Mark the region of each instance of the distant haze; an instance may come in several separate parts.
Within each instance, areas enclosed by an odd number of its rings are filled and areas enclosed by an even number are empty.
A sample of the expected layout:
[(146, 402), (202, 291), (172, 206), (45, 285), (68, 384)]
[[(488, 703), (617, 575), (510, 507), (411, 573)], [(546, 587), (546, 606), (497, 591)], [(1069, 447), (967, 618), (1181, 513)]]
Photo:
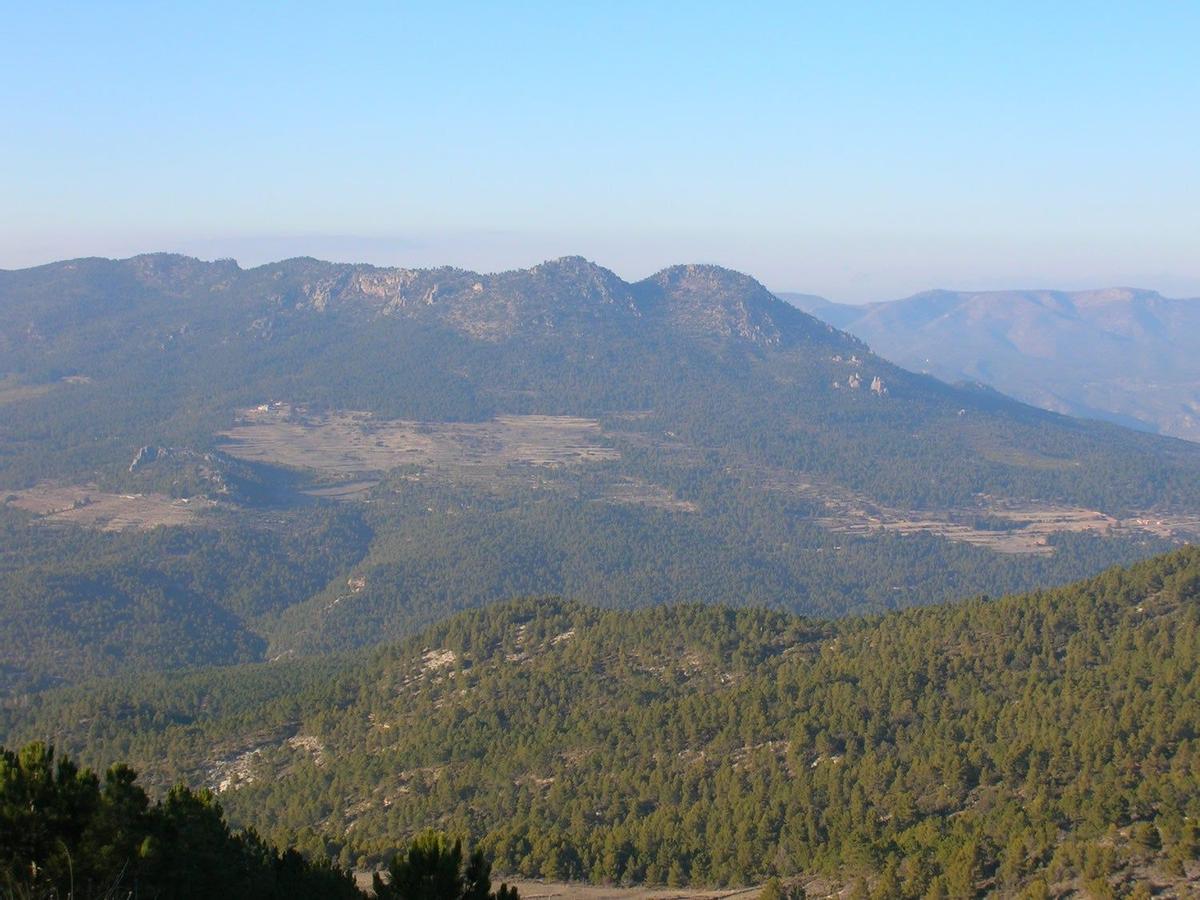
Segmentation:
[(1032, 404), (1074, 416), (1096, 418), (1200, 442), (1200, 299), (1169, 299), (1153, 291), (1124, 288), (1076, 292), (1032, 291), (964, 292), (930, 291), (900, 300), (857, 306), (833, 303), (812, 295), (782, 294), (785, 299), (867, 342), (876, 352), (907, 367), (934, 375), (948, 382), (977, 381)]
[(820, 293), (846, 303), (888, 299), (924, 290), (1077, 289), (1131, 283), (1174, 295), (1200, 295), (1200, 166), (1200, 67), (1194, 49), (1200, 5), (1153, 3), (1096, 10), (1079, 4), (837, 5), (509, 4), (361, 4), (351, 13), (329, 7), (218, 3), (207, 4), (76, 4), (67, 12), (42, 4), (17, 4), (6, 13), (0, 88), (6, 126), (0, 162), (8, 176), (0, 193), (0, 267), (12, 268), (85, 255), (119, 256), (163, 250), (256, 263), (297, 255), (397, 265), (513, 269), (570, 253), (602, 259), (633, 280), (683, 259), (751, 272), (774, 289)]
[(1067, 253), (1027, 269), (989, 269), (982, 253), (973, 259), (960, 240), (930, 241), (923, 247), (908, 238), (860, 240), (813, 236), (789, 248), (764, 236), (755, 241), (743, 234), (683, 235), (624, 233), (555, 234), (496, 230), (433, 231), (392, 236), (320, 234), (237, 235), (222, 237), (203, 235), (69, 235), (62, 239), (39, 239), (26, 233), (0, 247), (0, 268), (21, 268), (81, 256), (125, 257), (146, 252), (179, 252), (205, 259), (234, 258), (245, 268), (303, 255), (320, 259), (420, 268), (446, 265), (492, 272), (525, 268), (547, 258), (576, 254), (611, 261), (614, 272), (634, 281), (682, 259), (750, 272), (778, 293), (805, 293), (853, 304), (876, 302), (933, 289), (972, 291), (1020, 290), (1032, 286), (1057, 290), (1084, 290), (1113, 285), (1148, 285), (1168, 296), (1200, 296), (1200, 278), (1183, 274), (1183, 267), (1149, 267), (1144, 271), (1121, 267), (1119, 250)]

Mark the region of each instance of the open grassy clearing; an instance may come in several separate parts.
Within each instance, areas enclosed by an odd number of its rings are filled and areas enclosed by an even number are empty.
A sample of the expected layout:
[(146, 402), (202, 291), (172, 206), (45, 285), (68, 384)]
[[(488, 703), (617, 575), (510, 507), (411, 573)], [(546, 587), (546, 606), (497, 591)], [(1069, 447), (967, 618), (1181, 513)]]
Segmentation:
[[(1054, 551), (1049, 539), (1055, 534), (1091, 532), (1098, 535), (1115, 537), (1140, 532), (1171, 540), (1190, 541), (1200, 538), (1200, 516), (1143, 516), (1119, 519), (1086, 508), (1029, 502), (1000, 506), (985, 505), (978, 509), (960, 509), (918, 514), (878, 508), (858, 511), (852, 515), (832, 516), (819, 520), (834, 532), (852, 534), (867, 534), (877, 531), (905, 534), (926, 533), (1008, 554), (1052, 555)], [(989, 527), (980, 527), (971, 523), (972, 518), (990, 520)]]
[(0, 406), (24, 400), (33, 399), (49, 393), (53, 386), (48, 384), (29, 385), (19, 384), (6, 379), (0, 382)]
[(61, 384), (70, 385), (91, 384), (92, 378), (82, 375), (72, 375), (63, 377), (57, 382), (27, 383), (16, 375), (7, 375), (0, 378), (0, 406), (45, 396)]
[(629, 887), (594, 885), (578, 882), (557, 882), (519, 879), (508, 883), (517, 887), (521, 897), (530, 900), (754, 900), (762, 891), (762, 885), (737, 889), (701, 888), (681, 888), (645, 886)]
[[(595, 885), (584, 882), (572, 882), (506, 878), (503, 873), (493, 872), (493, 883), (506, 883), (517, 888), (523, 900), (754, 900), (762, 891), (763, 885), (741, 888), (688, 888), (641, 885), (637, 886)], [(354, 873), (357, 884), (365, 891), (370, 889), (374, 872), (361, 870)], [(809, 886), (818, 885), (823, 887), (825, 883), (814, 881)]]
[(348, 411), (318, 414), (287, 404), (270, 404), (241, 412), (239, 424), (223, 434), (222, 451), (243, 460), (308, 469), (332, 478), (359, 477), (408, 465), (497, 469), (515, 465), (554, 467), (618, 459), (619, 452), (601, 442), (600, 424), (594, 419), (563, 416), (501, 416), (483, 423), (422, 422), (378, 419), (368, 413)]
[[(905, 534), (928, 533), (952, 540), (988, 548), (1001, 553), (1051, 555), (1054, 551), (1048, 540), (1053, 534), (1083, 532), (1110, 533), (1122, 526), (1118, 520), (1093, 510), (1038, 504), (1031, 504), (1008, 509), (951, 510), (940, 513), (916, 514), (884, 509), (860, 510), (854, 515), (832, 516), (821, 521), (834, 532), (852, 534), (868, 534), (877, 531)], [(973, 512), (975, 517), (999, 520), (994, 527), (982, 528), (968, 523)]]
[(107, 531), (147, 530), (162, 526), (180, 526), (194, 523), (203, 511), (217, 505), (212, 501), (200, 498), (176, 499), (160, 494), (115, 494), (98, 490), (94, 486), (41, 484), (29, 489), (5, 493), (2, 498), (4, 503), (35, 514), (39, 523), (49, 525), (76, 525)]
[(664, 487), (640, 479), (623, 477), (614, 481), (605, 488), (603, 496), (599, 498), (600, 502), (644, 506), (674, 512), (694, 513), (699, 511), (699, 506), (694, 502), (680, 499)]

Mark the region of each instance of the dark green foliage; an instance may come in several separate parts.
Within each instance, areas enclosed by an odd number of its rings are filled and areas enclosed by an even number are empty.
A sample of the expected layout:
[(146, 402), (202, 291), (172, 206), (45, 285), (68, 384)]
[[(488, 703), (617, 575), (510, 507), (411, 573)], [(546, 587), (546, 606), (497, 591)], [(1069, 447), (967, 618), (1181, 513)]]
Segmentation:
[(81, 770), (66, 757), (55, 760), (53, 750), (36, 742), (16, 752), (0, 748), (0, 889), (5, 897), (68, 897), (83, 900), (132, 896), (186, 900), (226, 900), (233, 897), (290, 900), (362, 897), (348, 874), (324, 862), (310, 862), (291, 849), (280, 853), (251, 831), (233, 833), (225, 823), (221, 807), (210, 793), (176, 786), (159, 803), (151, 805), (129, 767), (112, 765), (102, 783), (91, 771)]
[[(311, 669), (305, 662), (51, 692), (26, 710), (10, 705), (2, 732), (18, 738), (49, 735), (102, 761), (121, 755), (156, 768), (156, 783), (211, 779), (212, 751), (256, 750), (253, 782), (221, 794), (235, 822), (339, 858), (376, 860), (426, 826), (473, 837), (507, 874), (622, 882), (739, 883), (818, 872), (864, 879), (863, 891), (899, 884), (900, 897), (963, 896), (995, 885), (1010, 893), (1065, 880), (1110, 880), (1137, 866), (1184, 878), (1200, 847), (1200, 549), (1190, 548), (1068, 587), (1021, 596), (834, 621), (805, 620), (777, 612), (692, 605), (619, 613), (551, 599), (511, 602), (457, 616), (399, 645)], [(319, 743), (320, 755), (287, 742), (296, 734)]]
[(163, 670), (205, 664), (232, 664), (262, 659), (266, 653), (268, 624), (290, 605), (300, 603), (346, 573), (368, 546), (371, 531), (353, 509), (319, 507), (273, 513), (247, 512), (238, 517), (216, 517), (207, 527), (159, 529), (149, 533), (101, 533), (75, 528), (53, 530), (30, 524), (14, 511), (0, 509), (0, 604), (6, 626), (0, 633), (0, 693), (127, 671)]
[(928, 535), (835, 535), (811, 521), (796, 503), (774, 502), (725, 474), (697, 473), (697, 487), (680, 486), (681, 497), (698, 503), (703, 515), (618, 506), (547, 489), (486, 497), (438, 486), (406, 485), (401, 495), (379, 498), (372, 511), (376, 539), (357, 569), (366, 577), (366, 588), (349, 603), (330, 605), (336, 594), (322, 593), (281, 613), (270, 652), (323, 652), (402, 638), (453, 613), (522, 595), (559, 594), (611, 609), (673, 603), (709, 603), (731, 606), (767, 606), (807, 615), (833, 616), (937, 603), (980, 594), (996, 595), (1071, 582), (1118, 562), (1130, 562), (1171, 547), (1166, 540), (1064, 534), (1056, 537), (1053, 557), (1002, 554)]
[(478, 848), (465, 861), (461, 839), (450, 843), (444, 834), (428, 830), (414, 837), (406, 853), (396, 855), (389, 866), (386, 880), (376, 873), (373, 878), (374, 895), (381, 900), (520, 900), (518, 891), (503, 883), (495, 892), (491, 891), (491, 864)]

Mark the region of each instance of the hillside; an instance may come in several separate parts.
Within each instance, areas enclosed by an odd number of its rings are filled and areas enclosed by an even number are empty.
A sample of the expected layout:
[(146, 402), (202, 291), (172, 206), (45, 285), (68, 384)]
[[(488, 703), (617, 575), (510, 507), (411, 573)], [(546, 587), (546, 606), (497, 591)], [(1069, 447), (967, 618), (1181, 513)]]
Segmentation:
[(1134, 880), (1166, 887), (1197, 877), (1200, 735), (1200, 550), (1189, 548), (1067, 587), (993, 601), (977, 600), (874, 617), (818, 621), (762, 610), (684, 605), (621, 613), (557, 600), (522, 600), (459, 615), (403, 643), (352, 657), (104, 683), (46, 694), (36, 704), (7, 704), (0, 741), (47, 737), (95, 762), (126, 756), (160, 786), (178, 777), (214, 788), (236, 824), (253, 824), (269, 837), (364, 865), (420, 827), (434, 825), (480, 837), (504, 872), (547, 877), (661, 883), (737, 884), (777, 875), (826, 886), (865, 876), (880, 897), (959, 896), (1036, 887), (1123, 895)]
[(9, 626), (0, 636), (0, 690), (17, 693), (118, 672), (291, 658), (398, 639), (453, 612), (521, 595), (556, 593), (612, 608), (685, 601), (770, 606), (819, 616), (881, 610), (1061, 583), (1152, 554), (1200, 534), (1200, 446), (1046, 413), (982, 389), (957, 389), (876, 358), (860, 341), (785, 304), (748, 276), (710, 266), (674, 266), (635, 284), (577, 256), (505, 273), (394, 269), (296, 259), (253, 268), (162, 254), (122, 260), (84, 259), (0, 274), (0, 609)]
[(927, 292), (899, 300), (856, 306), (834, 304), (804, 295), (782, 295), (798, 307), (865, 340), (877, 353), (913, 370), (927, 372), (949, 382), (982, 381), (1007, 394), (1037, 406), (1070, 415), (1094, 418), (1196, 441), (1200, 439), (1200, 299), (1170, 299), (1148, 290), (1116, 288), (1086, 291)]

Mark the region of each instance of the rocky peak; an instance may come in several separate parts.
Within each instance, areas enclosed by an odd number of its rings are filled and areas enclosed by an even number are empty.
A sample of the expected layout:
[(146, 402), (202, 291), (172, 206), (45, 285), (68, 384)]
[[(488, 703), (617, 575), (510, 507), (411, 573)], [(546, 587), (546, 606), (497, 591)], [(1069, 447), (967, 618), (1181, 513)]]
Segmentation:
[(767, 302), (776, 300), (765, 287), (753, 278), (740, 272), (715, 265), (703, 264), (687, 264), (668, 267), (651, 276), (646, 281), (656, 283), (673, 295), (692, 294), (702, 294), (710, 296), (734, 294), (755, 295)]
[(819, 334), (828, 335), (832, 329), (776, 297), (761, 284), (750, 276), (714, 265), (679, 265), (662, 270), (635, 286), (649, 307), (680, 329), (716, 337), (733, 338), (763, 346), (780, 346)]
[(627, 305), (632, 295), (628, 284), (610, 270), (579, 256), (567, 256), (540, 264), (526, 270), (518, 270), (488, 277), (487, 281), (496, 287), (518, 289), (552, 303)]
[(543, 262), (525, 270), (514, 270), (518, 273), (527, 273), (532, 276), (590, 281), (622, 281), (610, 270), (578, 255), (570, 255)]
[(167, 253), (152, 253), (132, 257), (122, 262), (138, 281), (148, 286), (170, 293), (177, 293), (188, 290), (199, 284), (212, 284), (235, 276), (242, 271), (234, 259), (221, 259), (210, 262), (179, 254)]
[(488, 274), (453, 268), (418, 269), (326, 262), (304, 256), (244, 270), (232, 260), (206, 262), (178, 255), (154, 254), (118, 262), (144, 284), (172, 296), (187, 287), (202, 289), (197, 299), (219, 289), (236, 302), (250, 307), (252, 330), (263, 331), (279, 316), (319, 314), (354, 320), (382, 317), (438, 322), (477, 339), (490, 341), (553, 335), (564, 338), (662, 328), (707, 339), (727, 340), (767, 347), (787, 345), (801, 339), (829, 339), (832, 329), (775, 297), (763, 285), (747, 275), (712, 265), (681, 265), (668, 268), (636, 284), (627, 283), (610, 270), (581, 256), (564, 256), (528, 268)]

